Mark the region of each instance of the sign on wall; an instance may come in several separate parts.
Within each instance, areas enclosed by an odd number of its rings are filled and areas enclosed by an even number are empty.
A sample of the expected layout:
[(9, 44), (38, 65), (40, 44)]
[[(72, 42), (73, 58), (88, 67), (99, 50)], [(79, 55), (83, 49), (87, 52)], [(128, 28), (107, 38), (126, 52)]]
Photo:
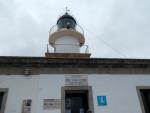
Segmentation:
[(22, 109), (22, 113), (31, 113), (31, 108), (32, 100), (30, 99), (26, 100), (23, 100)]
[(107, 100), (106, 96), (97, 96), (98, 107), (99, 106), (107, 106)]
[(74, 75), (65, 75), (65, 85), (68, 86), (88, 86), (88, 75), (76, 75), (72, 74)]
[(43, 109), (46, 110), (56, 109), (60, 109), (61, 107), (61, 99), (44, 99), (43, 105)]

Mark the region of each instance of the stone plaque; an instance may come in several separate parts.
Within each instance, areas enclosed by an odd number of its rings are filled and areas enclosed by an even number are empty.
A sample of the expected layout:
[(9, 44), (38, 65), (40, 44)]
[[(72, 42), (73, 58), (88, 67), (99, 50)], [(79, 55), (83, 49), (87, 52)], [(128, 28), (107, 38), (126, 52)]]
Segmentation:
[(23, 100), (22, 113), (31, 113), (31, 106), (32, 100), (28, 99), (29, 100)]
[(88, 86), (88, 75), (65, 75), (65, 85), (68, 86)]
[(46, 110), (56, 109), (60, 109), (61, 107), (61, 99), (44, 99), (43, 105), (43, 109)]

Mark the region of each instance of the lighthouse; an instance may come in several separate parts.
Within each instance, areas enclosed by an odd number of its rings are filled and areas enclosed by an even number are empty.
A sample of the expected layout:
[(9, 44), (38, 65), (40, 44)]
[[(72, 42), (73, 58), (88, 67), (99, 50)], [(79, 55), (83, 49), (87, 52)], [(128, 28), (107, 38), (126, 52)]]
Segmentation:
[[(89, 52), (88, 51), (88, 46), (83, 44), (85, 43), (84, 31), (81, 26), (78, 25), (76, 19), (71, 15), (67, 12), (66, 13), (59, 17), (56, 24), (52, 27), (51, 27), (49, 35), (49, 45), (53, 47), (54, 51), (53, 54), (51, 51), (50, 53), (48, 52), (46, 53), (46, 57), (62, 57), (75, 58), (73, 57), (80, 58), (89, 58), (90, 56)], [(84, 49), (82, 52), (81, 49), (84, 45)]]
[(85, 51), (82, 51), (83, 46), (87, 47), (85, 44), (85, 40), (86, 38), (83, 31), (77, 23), (76, 19), (67, 12), (60, 16), (53, 27), (51, 27), (48, 40), (49, 44), (53, 49), (47, 49), (45, 56), (0, 56), (0, 113), (150, 113), (150, 59), (146, 59), (106, 58), (91, 58), (89, 53), (86, 47)]

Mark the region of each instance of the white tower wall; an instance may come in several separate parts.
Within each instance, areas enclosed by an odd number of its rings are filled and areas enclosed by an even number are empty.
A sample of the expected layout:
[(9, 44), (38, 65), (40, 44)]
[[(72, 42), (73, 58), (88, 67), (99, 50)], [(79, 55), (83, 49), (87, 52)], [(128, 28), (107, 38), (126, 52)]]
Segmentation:
[(54, 47), (55, 47), (55, 52), (58, 53), (80, 53), (80, 47), (78, 39), (74, 37), (70, 36), (62, 36), (64, 37), (60, 37), (56, 39)]

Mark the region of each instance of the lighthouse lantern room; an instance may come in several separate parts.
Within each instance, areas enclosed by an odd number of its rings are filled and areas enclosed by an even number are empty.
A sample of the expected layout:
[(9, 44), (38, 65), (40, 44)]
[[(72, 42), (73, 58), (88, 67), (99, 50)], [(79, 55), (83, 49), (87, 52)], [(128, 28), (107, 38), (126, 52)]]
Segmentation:
[(79, 29), (79, 26), (78, 26), (76, 21), (73, 16), (71, 16), (67, 11), (64, 15), (60, 16), (60, 17), (57, 21), (57, 22), (56, 26), (52, 27), (50, 31), (49, 38), (49, 43), (54, 49), (54, 53), (80, 53), (80, 47), (84, 45), (85, 41), (83, 30), (78, 31), (77, 26)]

